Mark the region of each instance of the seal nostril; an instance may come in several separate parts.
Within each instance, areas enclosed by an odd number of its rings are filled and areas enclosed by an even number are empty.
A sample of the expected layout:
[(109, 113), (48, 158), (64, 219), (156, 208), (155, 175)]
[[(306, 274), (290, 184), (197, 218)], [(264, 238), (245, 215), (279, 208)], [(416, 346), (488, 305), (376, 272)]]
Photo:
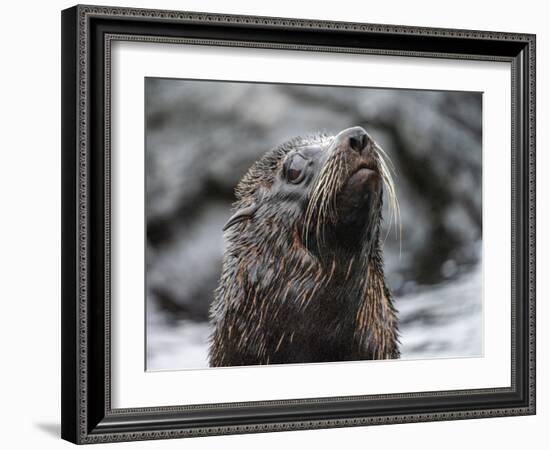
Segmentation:
[(361, 152), (365, 146), (367, 137), (366, 134), (362, 133), (358, 133), (349, 137), (349, 146), (354, 150), (358, 152)]

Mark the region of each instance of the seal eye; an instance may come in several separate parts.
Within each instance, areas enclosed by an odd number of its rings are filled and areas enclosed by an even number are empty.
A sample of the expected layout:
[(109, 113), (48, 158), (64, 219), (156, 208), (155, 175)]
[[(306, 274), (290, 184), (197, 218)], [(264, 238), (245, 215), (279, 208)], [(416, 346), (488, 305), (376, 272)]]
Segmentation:
[(305, 169), (307, 165), (308, 161), (301, 155), (297, 153), (293, 157), (288, 160), (285, 166), (285, 176), (288, 181), (292, 183), (296, 184), (300, 183), (303, 179), (305, 175)]

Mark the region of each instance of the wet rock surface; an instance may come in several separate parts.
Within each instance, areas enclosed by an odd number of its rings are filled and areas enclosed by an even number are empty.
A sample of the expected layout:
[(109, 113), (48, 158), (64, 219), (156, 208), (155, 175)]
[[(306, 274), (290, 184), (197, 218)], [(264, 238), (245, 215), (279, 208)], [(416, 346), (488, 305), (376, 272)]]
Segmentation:
[[(334, 133), (351, 126), (363, 126), (391, 157), (396, 169), (397, 192), (401, 208), (401, 239), (394, 228), (389, 231), (384, 248), (387, 279), (401, 310), (403, 356), (418, 357), (475, 355), (481, 353), (481, 283), (480, 278), (481, 200), (481, 93), (343, 88), (146, 79), (146, 171), (147, 271), (148, 367), (152, 369), (182, 368), (205, 364), (204, 344), (208, 331), (208, 310), (220, 272), (224, 245), (221, 228), (229, 216), (234, 187), (253, 162), (269, 149), (295, 136), (320, 131)], [(463, 331), (450, 333), (451, 326)]]

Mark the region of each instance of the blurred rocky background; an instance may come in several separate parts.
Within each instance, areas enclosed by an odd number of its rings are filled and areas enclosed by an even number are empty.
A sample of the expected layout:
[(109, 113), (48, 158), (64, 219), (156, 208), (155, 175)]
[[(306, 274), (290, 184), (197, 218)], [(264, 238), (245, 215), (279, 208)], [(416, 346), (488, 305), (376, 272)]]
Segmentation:
[(224, 245), (221, 228), (229, 217), (234, 187), (253, 162), (269, 149), (294, 136), (319, 131), (334, 133), (351, 126), (362, 125), (381, 145), (390, 156), (396, 168), (397, 193), (401, 208), (401, 239), (394, 227), (390, 230), (384, 248), (387, 279), (400, 312), (402, 350), (403, 358), (449, 357), (481, 355), (482, 302), (481, 263), (482, 198), (481, 194), (482, 98), (480, 93), (426, 91), (194, 81), (148, 78), (145, 84), (146, 108), (146, 210), (147, 232), (146, 264), (147, 304), (147, 370), (207, 367), (208, 311), (219, 276)]

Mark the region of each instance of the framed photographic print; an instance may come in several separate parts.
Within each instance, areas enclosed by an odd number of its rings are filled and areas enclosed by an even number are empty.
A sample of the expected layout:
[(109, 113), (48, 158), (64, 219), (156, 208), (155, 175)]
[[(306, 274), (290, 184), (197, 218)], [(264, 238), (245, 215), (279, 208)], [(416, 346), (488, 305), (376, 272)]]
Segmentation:
[(535, 414), (535, 35), (88, 6), (76, 6), (62, 12), (62, 437), (76, 443), (88, 443)]

